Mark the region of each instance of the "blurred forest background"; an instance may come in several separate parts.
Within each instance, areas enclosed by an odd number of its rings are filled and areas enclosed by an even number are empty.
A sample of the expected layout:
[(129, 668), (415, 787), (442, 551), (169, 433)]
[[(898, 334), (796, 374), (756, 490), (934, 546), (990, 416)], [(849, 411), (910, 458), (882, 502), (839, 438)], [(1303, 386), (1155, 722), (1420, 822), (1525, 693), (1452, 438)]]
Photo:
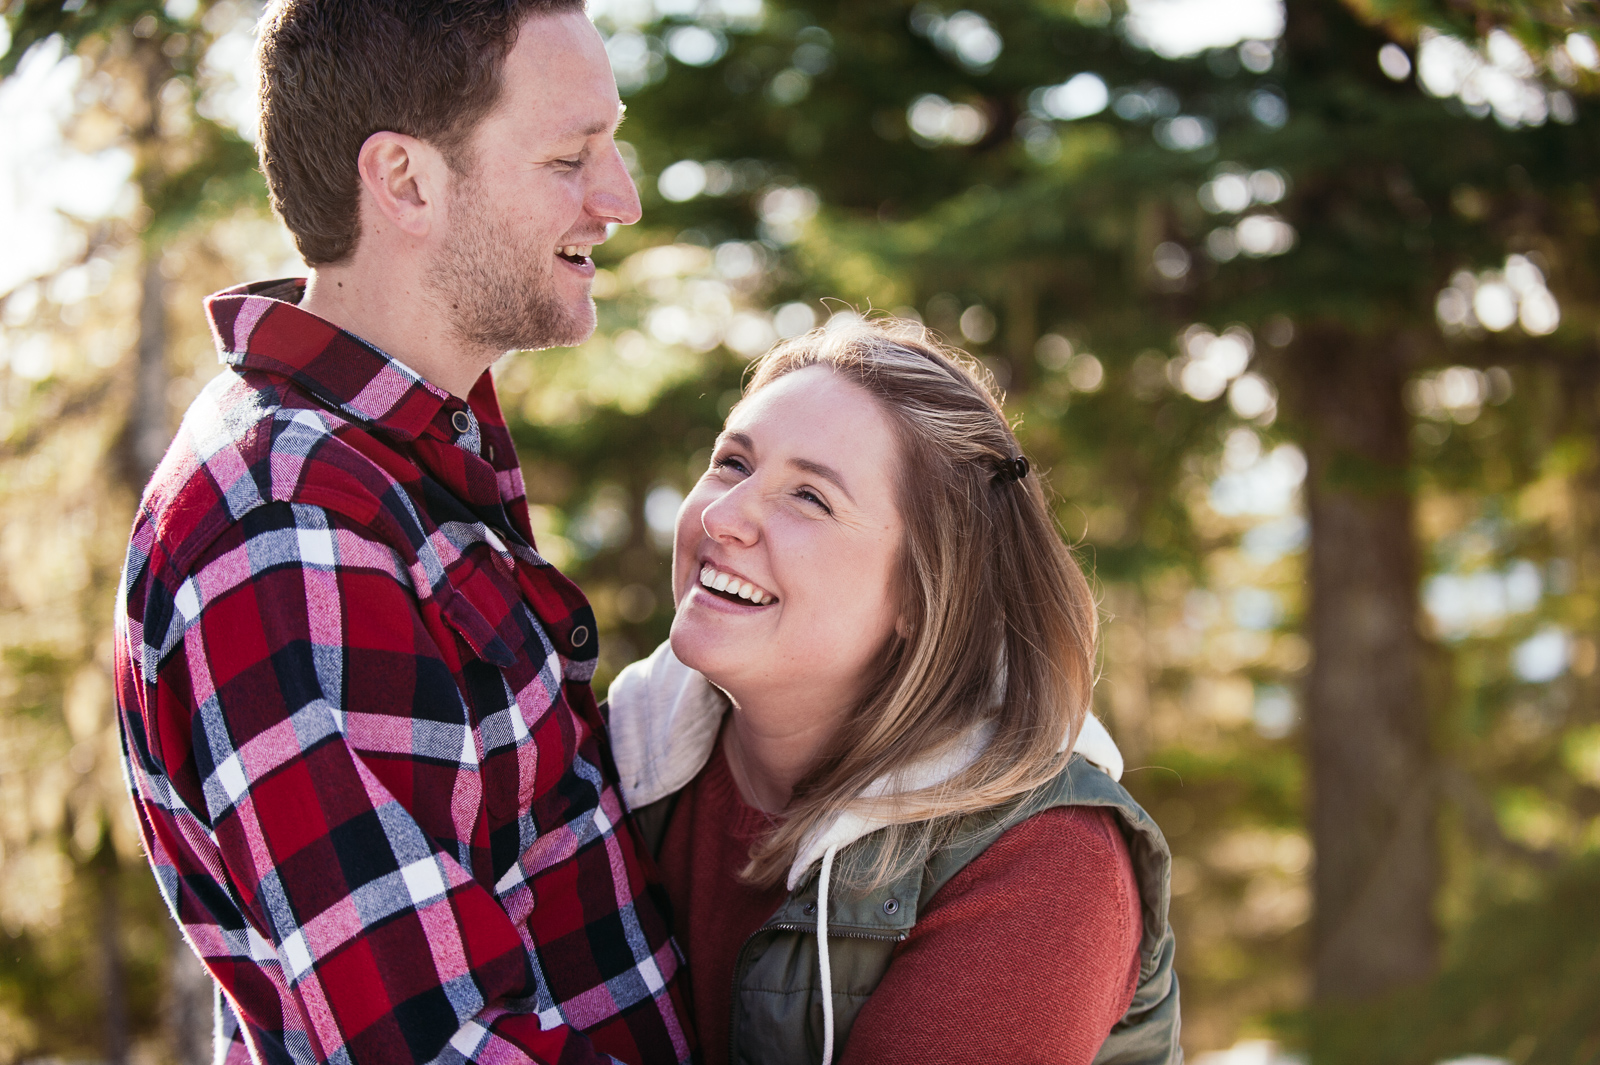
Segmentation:
[[(1600, 1062), (1600, 702), (1600, 13), (1590, 0), (750, 0), (590, 0), (629, 108), (623, 148), (646, 202), (645, 219), (598, 249), (601, 330), (579, 349), (509, 356), (495, 371), (519, 441), (541, 549), (589, 590), (604, 630), (599, 686), (666, 635), (670, 525), (752, 357), (778, 338), (868, 310), (918, 316), (989, 366), (1100, 592), (1107, 621), (1098, 709), (1128, 755), (1128, 784), (1170, 837), (1187, 1050), (1210, 1061), (1425, 1064), (1476, 1053), (1531, 1065)], [(139, 490), (190, 399), (217, 369), (199, 300), (227, 284), (302, 271), (266, 200), (254, 159), (252, 29), (260, 8), (242, 0), (9, 0), (0, 37), (0, 1058), (193, 1063), (209, 1060), (209, 988), (172, 928), (139, 851), (119, 765), (109, 676), (111, 603)]]

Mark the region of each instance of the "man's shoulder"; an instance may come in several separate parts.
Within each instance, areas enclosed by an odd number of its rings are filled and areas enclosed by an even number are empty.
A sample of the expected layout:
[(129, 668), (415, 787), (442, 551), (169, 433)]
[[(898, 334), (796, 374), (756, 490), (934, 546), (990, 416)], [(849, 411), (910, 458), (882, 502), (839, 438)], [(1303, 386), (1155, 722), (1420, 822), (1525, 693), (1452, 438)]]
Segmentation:
[(224, 531), (258, 508), (276, 503), (322, 507), (360, 525), (379, 529), (393, 522), (392, 505), (399, 480), (415, 463), (351, 418), (328, 407), (279, 376), (228, 368), (214, 378), (193, 402), (143, 498), (136, 527), (145, 526), (167, 562), (184, 570)]

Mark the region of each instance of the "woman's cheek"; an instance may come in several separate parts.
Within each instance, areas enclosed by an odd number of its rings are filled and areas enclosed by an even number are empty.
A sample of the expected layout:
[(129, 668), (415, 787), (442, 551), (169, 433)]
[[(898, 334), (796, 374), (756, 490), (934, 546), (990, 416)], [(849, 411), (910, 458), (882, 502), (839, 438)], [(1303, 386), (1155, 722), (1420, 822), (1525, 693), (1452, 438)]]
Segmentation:
[(693, 568), (701, 537), (700, 517), (704, 504), (691, 496), (680, 509), (674, 542), (673, 561), (673, 599), (675, 609), (690, 589), (689, 574)]

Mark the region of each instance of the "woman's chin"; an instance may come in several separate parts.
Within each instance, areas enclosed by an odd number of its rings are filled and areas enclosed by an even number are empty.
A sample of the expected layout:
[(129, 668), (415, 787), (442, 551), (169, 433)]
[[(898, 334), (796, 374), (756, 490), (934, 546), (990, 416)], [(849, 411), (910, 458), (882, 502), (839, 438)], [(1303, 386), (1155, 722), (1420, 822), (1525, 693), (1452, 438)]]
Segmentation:
[(740, 650), (726, 633), (716, 631), (715, 619), (696, 617), (691, 613), (680, 612), (674, 619), (669, 638), (674, 656), (685, 665), (698, 671), (719, 686), (733, 671), (741, 657)]

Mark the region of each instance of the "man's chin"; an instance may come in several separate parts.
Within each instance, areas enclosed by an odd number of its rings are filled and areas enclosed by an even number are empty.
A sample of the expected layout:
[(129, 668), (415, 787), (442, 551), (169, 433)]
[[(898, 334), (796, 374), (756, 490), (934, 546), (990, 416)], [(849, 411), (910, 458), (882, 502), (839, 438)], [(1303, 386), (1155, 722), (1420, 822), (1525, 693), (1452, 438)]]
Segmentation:
[(505, 346), (506, 351), (532, 351), (576, 346), (587, 340), (594, 333), (597, 323), (596, 309), (592, 298), (585, 296), (582, 302), (566, 308), (560, 316), (543, 317), (538, 324), (503, 339), (510, 340)]
[(573, 307), (557, 321), (547, 323), (537, 335), (526, 338), (527, 342), (514, 346), (521, 350), (542, 350), (552, 348), (576, 346), (586, 341), (595, 331), (597, 324), (597, 313), (593, 298), (585, 296), (581, 303)]

